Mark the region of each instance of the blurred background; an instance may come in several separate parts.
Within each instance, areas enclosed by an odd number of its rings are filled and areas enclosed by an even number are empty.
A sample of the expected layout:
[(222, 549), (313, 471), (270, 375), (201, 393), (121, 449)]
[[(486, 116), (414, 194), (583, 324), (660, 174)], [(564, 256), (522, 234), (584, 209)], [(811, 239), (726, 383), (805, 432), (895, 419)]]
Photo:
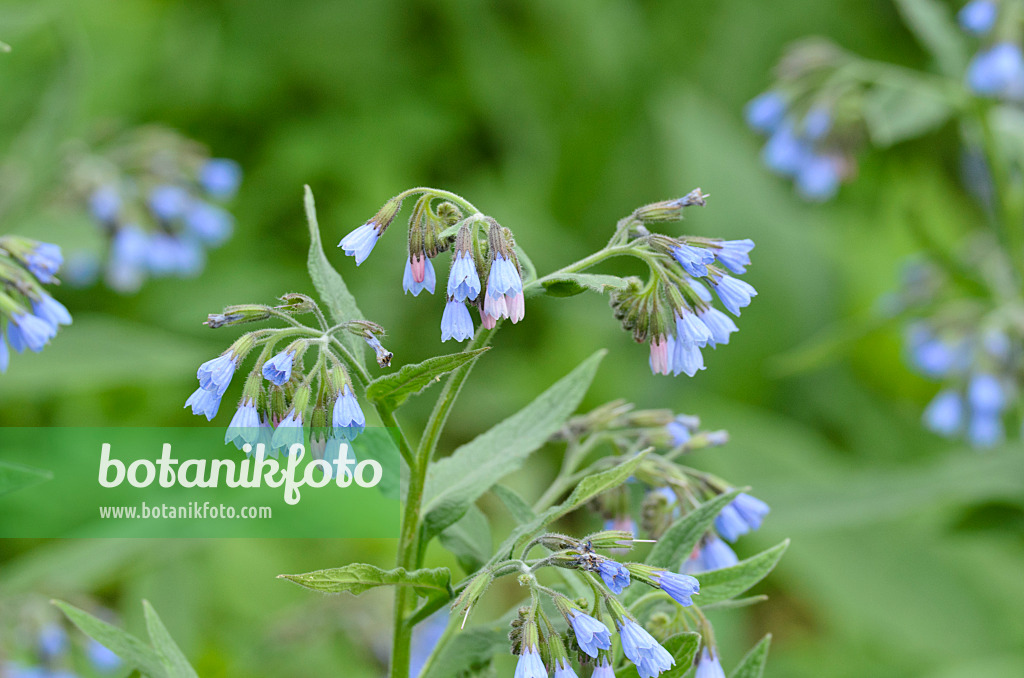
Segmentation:
[[(307, 182), (316, 194), (327, 251), (370, 318), (386, 327), (396, 366), (440, 353), (441, 297), (401, 295), (405, 240), (397, 223), (360, 268), (331, 246), (403, 188), (428, 184), (461, 193), (512, 230), (543, 273), (602, 247), (616, 220), (642, 204), (702, 188), (712, 199), (668, 232), (756, 240), (748, 281), (760, 291), (729, 346), (706, 354), (708, 369), (692, 379), (651, 376), (646, 351), (619, 329), (604, 298), (538, 299), (529, 304), (525, 323), (503, 328), (468, 385), (440, 449), (448, 451), (505, 417), (597, 348), (611, 349), (585, 405), (618, 398), (699, 415), (707, 427), (729, 429), (731, 444), (693, 457), (691, 463), (752, 487), (773, 509), (763, 529), (737, 546), (742, 558), (790, 536), (794, 542), (777, 571), (759, 588), (769, 603), (714, 615), (727, 670), (765, 633), (775, 634), (767, 676), (1019, 676), (1024, 674), (1024, 462), (1019, 440), (983, 453), (931, 436), (920, 425), (920, 411), (938, 388), (906, 368), (898, 325), (879, 322), (876, 310), (915, 247), (900, 219), (910, 199), (951, 238), (980, 216), (958, 180), (956, 139), (949, 131), (861, 158), (860, 176), (826, 206), (806, 205), (759, 163), (760, 140), (743, 125), (742, 106), (771, 82), (769, 70), (788, 41), (822, 34), (865, 56), (920, 68), (928, 63), (888, 0), (670, 1), (643, 0), (345, 1), (3, 0), (0, 4), (0, 38), (14, 49), (0, 58), (0, 229), (66, 246), (95, 237), (93, 221), (62, 199), (60, 178), (68, 147), (105, 129), (160, 123), (241, 164), (245, 177), (234, 201), (235, 233), (196, 277), (150, 280), (135, 294), (121, 295), (101, 285), (53, 290), (75, 319), (41, 354), (16, 355), (0, 381), (0, 425), (209, 425), (184, 409), (199, 364), (225, 349), (236, 333), (202, 327), (207, 314), (237, 303), (268, 303), (287, 291), (313, 292), (304, 267), (308, 242), (300, 197)], [(379, 676), (388, 645), (388, 596), (318, 597), (273, 577), (359, 561), (391, 566), (394, 540), (1, 541), (0, 556), (0, 656), (17, 654), (55, 596), (105, 611), (132, 630), (142, 630), (140, 598), (149, 598), (203, 677)], [(554, 473), (559, 450), (550, 447), (509, 483), (534, 498)], [(426, 418), (430, 399), (407, 405), (401, 419), (415, 430)], [(495, 617), (518, 599), (514, 585), (491, 596)], [(438, 549), (427, 565), (454, 564)], [(226, 427), (231, 408), (226, 406), (211, 426)], [(582, 530), (598, 518), (576, 517)]]

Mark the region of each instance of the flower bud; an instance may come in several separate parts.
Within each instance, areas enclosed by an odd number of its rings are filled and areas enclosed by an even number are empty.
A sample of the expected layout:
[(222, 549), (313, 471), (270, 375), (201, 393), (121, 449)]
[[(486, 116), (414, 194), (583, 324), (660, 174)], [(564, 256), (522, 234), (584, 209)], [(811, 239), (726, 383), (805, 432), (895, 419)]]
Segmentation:
[(285, 306), (278, 309), (294, 313), (309, 313), (318, 307), (313, 299), (305, 294), (297, 293), (288, 293), (281, 296), (280, 300), (285, 302)]
[(493, 580), (493, 575), (489, 572), (480, 572), (470, 582), (452, 605), (451, 610), (462, 618), (460, 628), (464, 628), (466, 622), (473, 608), (483, 596)]
[(695, 205), (705, 207), (707, 195), (703, 194), (700, 188), (697, 188), (681, 198), (654, 203), (638, 208), (634, 213), (635, 218), (644, 223), (668, 222), (681, 220), (683, 216), (683, 208)]
[(222, 313), (209, 314), (207, 320), (204, 324), (213, 329), (245, 323), (265, 320), (271, 317), (270, 310), (266, 305), (238, 305), (226, 307)]

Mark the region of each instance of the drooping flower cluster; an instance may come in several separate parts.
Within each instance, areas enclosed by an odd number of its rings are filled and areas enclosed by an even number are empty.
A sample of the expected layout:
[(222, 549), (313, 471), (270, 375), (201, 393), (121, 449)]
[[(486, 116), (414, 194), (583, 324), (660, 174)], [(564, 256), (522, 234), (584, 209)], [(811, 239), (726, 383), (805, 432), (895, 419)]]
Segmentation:
[[(999, 2), (992, 0), (971, 0), (958, 12), (958, 20), (964, 31), (977, 37), (984, 42), (969, 63), (965, 80), (969, 89), (977, 95), (1013, 101), (1024, 100), (1024, 57), (1019, 42), (1008, 38), (1007, 31), (996, 30), (1003, 25), (1019, 38), (1019, 30), (1013, 24), (1020, 19), (1013, 12), (1021, 8), (1017, 0), (1006, 0)], [(1017, 7), (1007, 7), (1016, 3)]]
[(135, 293), (148, 277), (193, 277), (205, 267), (206, 250), (220, 246), (232, 235), (235, 218), (222, 206), (236, 194), (241, 181), (241, 169), (235, 161), (211, 157), (202, 146), (164, 128), (141, 128), (116, 139), (110, 145), (75, 160), (70, 182), (75, 199), (86, 205), (105, 242), (93, 249), (73, 252), (69, 255), (67, 277), (70, 284), (81, 287), (92, 284), (102, 275), (108, 286), (121, 293)]
[(354, 440), (366, 427), (366, 419), (357, 399), (343, 355), (347, 350), (334, 334), (343, 332), (361, 337), (374, 352), (381, 367), (389, 365), (392, 354), (386, 351), (378, 338), (383, 332), (382, 327), (367, 321), (350, 321), (329, 328), (312, 298), (292, 293), (283, 298), (285, 305), (274, 307), (256, 305), (229, 307), (223, 313), (210, 315), (207, 325), (219, 327), (314, 312), (321, 326), (317, 329), (294, 323), (282, 328), (257, 330), (244, 334), (224, 353), (202, 364), (197, 371), (199, 386), (184, 404), (195, 414), (213, 420), (236, 371), (254, 349), (261, 349), (244, 383), (237, 408), (227, 428), (225, 441), (248, 453), (278, 455), (282, 449), (289, 454), (293, 445), (304, 443), (307, 430), (311, 450), (320, 458), (337, 452), (339, 443)]
[(624, 285), (611, 293), (611, 305), (623, 328), (631, 332), (637, 342), (650, 341), (650, 369), (656, 374), (693, 376), (704, 367), (702, 348), (728, 344), (732, 333), (738, 329), (730, 318), (712, 305), (714, 291), (723, 307), (737, 317), (757, 293), (751, 285), (733, 276), (745, 273), (750, 263), (749, 253), (755, 244), (750, 240), (723, 240), (690, 236), (672, 237), (648, 231), (647, 224), (682, 219), (683, 208), (695, 205), (704, 206), (707, 198), (698, 188), (682, 198), (648, 205), (637, 210), (615, 236), (630, 244), (633, 255), (643, 259), (649, 267), (651, 276), (646, 283), (637, 278), (627, 278)]
[(12, 235), (0, 237), (0, 373), (6, 372), (10, 361), (10, 349), (22, 354), (26, 348), (37, 353), (55, 337), (61, 325), (71, 325), (72, 319), (67, 309), (44, 289), (43, 284), (57, 284), (56, 273), (64, 261), (59, 246)]
[[(452, 249), (452, 257), (445, 293), (446, 300), (441, 319), (441, 341), (464, 341), (473, 336), (475, 329), (469, 309), (476, 308), (484, 328), (494, 328), (499, 319), (506, 318), (517, 324), (525, 315), (525, 303), (523, 275), (512, 232), (493, 219), (476, 212), (465, 218), (459, 207), (445, 199), (435, 208), (434, 203), (440, 200), (437, 192), (425, 191), (417, 200), (410, 216), (408, 231), (408, 254), (403, 275), (403, 289), (417, 297), (424, 289), (433, 295), (436, 287), (436, 276), (432, 261), (439, 253)], [(367, 258), (378, 240), (399, 213), (404, 197), (403, 193), (389, 201), (374, 217), (345, 236), (338, 245), (360, 265)]]

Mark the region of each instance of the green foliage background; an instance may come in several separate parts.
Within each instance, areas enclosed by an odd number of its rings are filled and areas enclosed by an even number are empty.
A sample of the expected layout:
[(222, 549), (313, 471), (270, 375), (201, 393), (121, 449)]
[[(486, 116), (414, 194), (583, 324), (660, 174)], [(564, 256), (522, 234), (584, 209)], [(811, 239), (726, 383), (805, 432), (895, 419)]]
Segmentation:
[[(15, 49), (0, 58), (1, 229), (70, 245), (94, 228), (81, 216), (52, 205), (54, 169), (65, 144), (108, 124), (165, 123), (241, 162), (247, 174), (235, 207), (237, 232), (198, 279), (150, 281), (136, 296), (122, 297), (101, 288), (58, 291), (76, 322), (40, 355), (16, 356), (0, 383), (0, 425), (206, 425), (182, 409), (199, 363), (224, 349), (230, 337), (201, 327), (206, 314), (230, 303), (267, 302), (286, 291), (312, 291), (304, 267), (307, 238), (300, 199), (303, 182), (314, 187), (325, 239), (330, 246), (402, 188), (426, 184), (457, 191), (513, 229), (542, 272), (601, 247), (616, 219), (645, 202), (681, 195), (698, 185), (712, 196), (707, 208), (690, 213), (682, 232), (757, 240), (748, 278), (760, 292), (730, 345), (708, 355), (708, 370), (689, 380), (651, 377), (645, 352), (618, 329), (604, 299), (593, 296), (533, 301), (522, 324), (503, 328), (471, 380), (441, 446), (448, 450), (508, 415), (600, 346), (611, 349), (585, 405), (625, 396), (641, 405), (699, 414), (708, 427), (729, 429), (734, 442), (693, 462), (749, 485), (774, 508), (763, 530), (738, 545), (742, 557), (792, 536), (787, 557), (762, 589), (770, 603), (715, 615), (728, 669), (767, 630), (775, 634), (768, 676), (1024, 676), (1024, 458), (1019, 441), (981, 455), (922, 433), (918, 414), (936, 386), (909, 374), (901, 358), (898, 327), (873, 324), (872, 311), (914, 248), (901, 219), (912, 204), (951, 239), (982, 216), (958, 184), (956, 143), (950, 131), (862, 158), (860, 177), (827, 206), (805, 206), (758, 164), (759, 141), (742, 125), (741, 106), (770, 82), (768, 70), (787, 42), (812, 33), (869, 56), (923, 68), (927, 60), (886, 0), (693, 1), (561, 0), (366, 2), (337, 1), (5, 0), (0, 3), (0, 37)], [(273, 577), (360, 560), (390, 567), (394, 541), (127, 541), (0, 542), (0, 615), (27, 600), (61, 597), (83, 606), (98, 601), (122, 613), (129, 629), (142, 629), (140, 598), (150, 599), (202, 676), (376, 676), (387, 645), (387, 597), (315, 597)], [(397, 224), (362, 267), (329, 251), (368, 315), (387, 328), (398, 366), (439, 352), (440, 297), (402, 297), (403, 238)], [(509, 481), (528, 497), (538, 495), (557, 462), (554, 448)], [(420, 398), (404, 408), (403, 422), (423, 422), (429, 402)], [(490, 594), (495, 614), (516, 601), (515, 585)], [(829, 351), (793, 353), (815, 335), (832, 337)], [(453, 564), (438, 550), (427, 565)], [(230, 418), (228, 399), (216, 426)]]

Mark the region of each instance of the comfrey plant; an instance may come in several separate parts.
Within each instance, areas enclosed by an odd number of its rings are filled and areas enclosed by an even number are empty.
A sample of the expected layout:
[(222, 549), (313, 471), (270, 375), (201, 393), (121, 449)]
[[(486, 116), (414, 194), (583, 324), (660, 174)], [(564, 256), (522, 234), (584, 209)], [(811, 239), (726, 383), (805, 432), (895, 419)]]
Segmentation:
[(1007, 422), (1021, 428), (1020, 405), (1024, 380), (1024, 155), (1016, 141), (1024, 131), (1024, 3), (1020, 0), (973, 0), (962, 7), (955, 19), (935, 0), (895, 0), (908, 25), (933, 56), (934, 72), (922, 72), (862, 58), (818, 39), (795, 44), (779, 63), (776, 83), (746, 106), (747, 124), (769, 137), (762, 156), (770, 169), (794, 179), (799, 194), (814, 201), (834, 197), (842, 181), (853, 177), (854, 151), (867, 140), (880, 148), (925, 134), (952, 121), (959, 133), (962, 146), (962, 173), (967, 189), (979, 200), (979, 212), (958, 237), (963, 241), (949, 247), (910, 207), (906, 223), (921, 246), (926, 260), (909, 267), (902, 289), (886, 309), (908, 321), (906, 347), (912, 366), (924, 375), (942, 382), (942, 388), (923, 414), (926, 427), (944, 436), (963, 436), (976, 447), (994, 446), (1005, 438)]
[(109, 287), (121, 293), (135, 293), (148, 277), (189, 277), (200, 274), (205, 265), (206, 250), (220, 246), (231, 236), (235, 221), (222, 205), (234, 196), (241, 182), (241, 169), (235, 161), (210, 157), (205, 148), (173, 131), (158, 127), (143, 127), (121, 135), (101, 147), (77, 154), (72, 160), (69, 187), (74, 199), (88, 210), (106, 242), (102, 248), (72, 252), (69, 256), (67, 276), (70, 285), (85, 286), (94, 283), (101, 274)]
[[(274, 324), (243, 333), (225, 352), (198, 367), (198, 387), (185, 406), (212, 420), (239, 367), (255, 354), (225, 438), (249, 453), (291, 453), (291, 444), (307, 440), (321, 456), (339, 440), (354, 440), (368, 423), (390, 427), (403, 462), (403, 509), (394, 570), (360, 563), (282, 577), (314, 591), (358, 594), (376, 587), (395, 586), (390, 677), (449, 676), (487, 675), (495, 656), (512, 652), (517, 678), (572, 677), (581, 666), (596, 676), (613, 676), (631, 663), (642, 678), (696, 668), (700, 676), (724, 674), (707, 609), (758, 601), (755, 597), (729, 603), (768, 574), (786, 549), (786, 542), (742, 562), (724, 543), (759, 527), (769, 507), (724, 480), (677, 462), (693, 450), (724, 445), (726, 432), (701, 430), (698, 418), (660, 410), (639, 410), (620, 400), (573, 417), (605, 353), (592, 355), (515, 414), (441, 458), (437, 446), (462, 387), (504, 321), (525, 322), (527, 302), (543, 295), (563, 297), (589, 290), (610, 295), (616, 314), (637, 340), (651, 342), (651, 368), (657, 373), (694, 373), (702, 367), (700, 348), (727, 343), (735, 325), (712, 306), (711, 289), (733, 314), (749, 302), (754, 290), (730, 275), (745, 272), (752, 243), (653, 233), (648, 227), (681, 219), (685, 207), (706, 202), (699, 189), (682, 198), (642, 207), (619, 222), (609, 243), (597, 253), (541, 276), (512, 232), (453, 192), (417, 187), (390, 199), (374, 218), (341, 239), (341, 247), (361, 265), (407, 200), (413, 203), (402, 287), (413, 294), (438, 291), (433, 259), (445, 250), (452, 256), (440, 309), (441, 339), (468, 342), (461, 352), (403, 365), (397, 372), (374, 377), (395, 359), (382, 343), (383, 329), (365, 317), (323, 251), (311, 192), (305, 193), (312, 242), (308, 267), (321, 303), (301, 294), (285, 294), (280, 305), (238, 305), (208, 316), (209, 327), (232, 328), (261, 321)], [(499, 482), (548, 442), (566, 445), (559, 473), (537, 499), (531, 502)], [(496, 580), (512, 576), (523, 589), (524, 602), (496, 620), (478, 621), (480, 604)], [(399, 423), (395, 412), (410, 398), (443, 381), (431, 414), (416, 439)], [(575, 536), (552, 530), (555, 521), (582, 508), (627, 527)], [(502, 502), (516, 522), (514, 529), (494, 549), (488, 520), (475, 503), (489, 492)], [(632, 256), (648, 264), (648, 280), (591, 273), (587, 270), (615, 256)], [(455, 556), (463, 573), (424, 567), (428, 546), (436, 540)], [(741, 671), (759, 674), (769, 646), (767, 637), (741, 663)], [(377, 367), (364, 363), (366, 346), (373, 350)], [(640, 539), (633, 528), (638, 518), (648, 538)]]
[(63, 262), (61, 249), (56, 245), (12, 235), (0, 236), (0, 373), (6, 372), (10, 361), (10, 348), (21, 354), (26, 348), (38, 353), (57, 333), (60, 325), (71, 325), (72, 319), (67, 309), (44, 289), (43, 284), (58, 284), (56, 274)]

